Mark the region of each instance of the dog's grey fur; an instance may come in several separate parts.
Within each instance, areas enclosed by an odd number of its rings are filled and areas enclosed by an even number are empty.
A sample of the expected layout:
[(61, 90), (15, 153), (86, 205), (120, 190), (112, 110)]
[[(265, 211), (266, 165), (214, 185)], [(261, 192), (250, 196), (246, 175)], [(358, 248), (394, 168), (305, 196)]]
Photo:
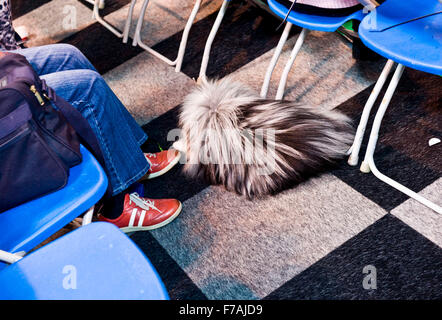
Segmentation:
[(251, 198), (277, 192), (284, 188), (300, 182), (312, 175), (320, 172), (345, 155), (353, 139), (353, 130), (349, 118), (337, 111), (297, 104), (289, 101), (261, 99), (258, 95), (247, 87), (228, 78), (220, 80), (204, 82), (185, 98), (178, 121), (183, 133), (180, 139), (173, 146), (186, 154), (186, 163), (183, 171), (190, 177), (202, 177), (212, 184), (221, 184), (230, 190)]

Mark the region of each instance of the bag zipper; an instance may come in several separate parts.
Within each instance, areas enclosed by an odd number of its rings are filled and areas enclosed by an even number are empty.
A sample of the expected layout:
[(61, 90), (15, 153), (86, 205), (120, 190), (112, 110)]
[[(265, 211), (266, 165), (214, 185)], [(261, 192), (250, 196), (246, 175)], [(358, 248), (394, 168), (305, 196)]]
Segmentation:
[(16, 131), (1, 139), (0, 140), (0, 150), (3, 149), (4, 146), (13, 144), (21, 138), (24, 134), (29, 132), (30, 130), (28, 124), (24, 124), (16, 130)]
[(31, 85), (30, 88), (31, 92), (34, 94), (38, 101), (41, 106), (44, 106), (45, 102), (42, 97), (38, 90), (36, 89), (35, 85)]
[[(81, 152), (76, 152), (71, 146), (66, 143), (61, 139), (44, 127), (43, 127), (39, 121), (35, 121), (35, 124), (51, 138), (62, 145), (76, 155), (81, 158), (82, 157)], [(46, 102), (45, 102), (40, 93), (36, 88), (34, 84), (29, 87), (30, 90), (35, 96), (41, 106), (44, 106)], [(14, 88), (10, 88), (18, 92), (26, 99), (26, 96), (25, 96), (18, 90)], [(50, 97), (48, 97), (44, 92), (43, 95), (48, 101), (51, 101)]]

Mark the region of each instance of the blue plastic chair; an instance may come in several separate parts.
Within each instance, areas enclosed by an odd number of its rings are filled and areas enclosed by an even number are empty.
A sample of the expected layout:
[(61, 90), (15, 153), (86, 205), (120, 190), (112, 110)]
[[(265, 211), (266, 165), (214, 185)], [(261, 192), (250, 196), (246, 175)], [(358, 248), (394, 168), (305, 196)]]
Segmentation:
[(405, 66), (418, 70), (438, 75), (442, 75), (442, 42), (440, 36), (442, 32), (442, 14), (433, 15), (420, 19), (408, 22), (407, 21), (442, 11), (442, 4), (437, 0), (428, 0), (424, 1), (414, 0), (403, 1), (399, 0), (388, 0), (363, 19), (359, 27), (359, 35), (363, 43), (372, 50), (389, 59), (376, 84), (364, 108), (351, 151), (351, 155), (348, 163), (355, 166), (358, 162), (358, 155), (370, 112), (373, 105), (389, 74), (394, 62), (398, 63), (397, 67), (375, 117), (364, 160), (361, 166), (361, 171), (367, 173), (371, 171), (376, 177), (441, 214), (442, 208), (381, 173), (376, 167), (373, 157), (381, 123), (383, 117), (399, 82)]
[(153, 266), (133, 242), (114, 225), (103, 222), (94, 222), (71, 232), (31, 253), (22, 259), (10, 265), (0, 272), (0, 300), (115, 300), (140, 299), (163, 300), (169, 299), (166, 289)]
[[(81, 152), (83, 156), (83, 160), (81, 164), (71, 168), (67, 185), (62, 189), (9, 210), (0, 214), (0, 250), (12, 253), (16, 253), (22, 251), (29, 251), (89, 209), (87, 222), (89, 222), (92, 216), (92, 210), (90, 210), (100, 199), (104, 194), (106, 190), (108, 182), (106, 175), (98, 162), (87, 149), (81, 146)], [(6, 266), (0, 262), (0, 270)]]
[[(263, 84), (261, 91), (261, 97), (265, 98), (267, 95), (269, 85), (273, 71), (280, 56), (283, 47), (286, 42), (292, 26), (294, 24), (303, 28), (297, 39), (292, 51), (288, 62), (287, 62), (280, 80), (276, 96), (276, 99), (282, 99), (284, 94), (288, 75), (292, 67), (298, 53), (303, 43), (306, 36), (307, 30), (313, 30), (329, 32), (333, 32), (346, 22), (350, 20), (361, 20), (364, 16), (363, 10), (359, 10), (347, 16), (337, 17), (318, 16), (292, 11), (287, 18), (287, 23), (267, 69)], [(277, 15), (282, 18), (286, 16), (289, 9), (285, 6), (274, 0), (268, 0), (269, 8)]]

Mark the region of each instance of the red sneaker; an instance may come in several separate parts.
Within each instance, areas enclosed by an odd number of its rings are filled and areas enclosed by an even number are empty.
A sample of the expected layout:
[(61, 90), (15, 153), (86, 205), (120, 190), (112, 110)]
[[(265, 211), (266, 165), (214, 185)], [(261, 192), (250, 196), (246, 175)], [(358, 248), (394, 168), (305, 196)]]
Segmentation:
[(108, 219), (101, 215), (98, 216), (98, 220), (112, 223), (118, 227), (124, 232), (131, 232), (149, 230), (155, 229), (164, 226), (174, 220), (179, 214), (182, 208), (180, 201), (173, 199), (155, 199), (141, 198), (136, 192), (131, 194), (126, 194), (125, 196), (123, 213), (117, 219)]
[(143, 178), (142, 180), (147, 179), (152, 179), (162, 175), (167, 172), (171, 169), (179, 162), (180, 158), (180, 152), (174, 149), (166, 150), (156, 153), (145, 153), (145, 157), (150, 164), (150, 168), (147, 174)]

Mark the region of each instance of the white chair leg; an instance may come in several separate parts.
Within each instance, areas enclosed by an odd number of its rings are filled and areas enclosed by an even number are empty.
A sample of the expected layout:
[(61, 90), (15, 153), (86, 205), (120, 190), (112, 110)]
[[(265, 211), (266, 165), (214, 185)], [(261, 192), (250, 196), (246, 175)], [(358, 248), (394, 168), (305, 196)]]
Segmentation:
[(373, 124), (365, 156), (364, 160), (361, 165), (360, 170), (365, 173), (370, 173), (370, 168), (368, 160), (371, 156), (372, 159), (374, 153), (378, 137), (381, 122), (387, 108), (390, 102), (396, 88), (401, 77), (404, 68), (402, 64), (398, 64), (394, 74), (387, 89), (383, 99), (376, 114)]
[(156, 51), (151, 48), (142, 42), (141, 37), (141, 32), (143, 25), (145, 15), (149, 1), (150, 0), (145, 0), (143, 4), (137, 24), (132, 45), (134, 46), (138, 45), (142, 48), (163, 61), (172, 66), (180, 64), (176, 69), (177, 72), (180, 71), (185, 49), (187, 43), (188, 35), (201, 3), (201, 0), (197, 0), (186, 24), (180, 44), (180, 47), (178, 53), (177, 58), (173, 61)]
[(123, 43), (127, 43), (128, 42), (130, 27), (132, 22), (133, 12), (135, 5), (137, 0), (132, 0), (129, 9), (128, 14), (126, 20), (124, 29), (123, 34)]
[(113, 26), (107, 22), (101, 17), (99, 13), (100, 3), (101, 0), (95, 0), (94, 4), (93, 15), (96, 20), (110, 31), (119, 38), (122, 38), (124, 34), (119, 31)]
[(92, 221), (94, 210), (94, 206), (92, 206), (84, 215), (82, 221), (82, 226), (84, 226), (91, 223)]
[(267, 69), (264, 80), (261, 90), (260, 94), (261, 98), (266, 98), (271, 78), (273, 72), (277, 62), (278, 61), (284, 45), (285, 44), (291, 29), (292, 25), (291, 23), (287, 22), (274, 53), (270, 62)]
[(174, 65), (174, 62), (169, 59), (151, 48), (142, 42), (141, 37), (141, 30), (143, 25), (145, 14), (149, 1), (150, 0), (145, 0), (143, 4), (137, 24), (135, 33), (133, 41), (133, 46), (139, 45), (142, 48), (163, 61), (170, 65)]
[(278, 100), (282, 99), (284, 94), (286, 84), (289, 72), (290, 72), (291, 68), (293, 65), (297, 55), (304, 41), (307, 31), (307, 29), (303, 28), (294, 46), (289, 59), (283, 71), (279, 84), (277, 92), (275, 99)]
[[(99, 9), (104, 9), (105, 5), (105, 0), (98, 0), (100, 1), (99, 4)], [(95, 0), (85, 0), (88, 2), (94, 5), (95, 4)]]
[(181, 40), (176, 61), (176, 66), (175, 71), (180, 73), (181, 69), (183, 60), (186, 47), (189, 33), (200, 7), (201, 3), (202, 0), (197, 0), (194, 6), (186, 24)]
[(217, 17), (211, 30), (208, 38), (206, 42), (205, 48), (202, 61), (199, 75), (198, 82), (207, 80), (206, 79), (206, 72), (209, 60), (210, 53), (212, 44), (218, 30), (222, 21), (228, 6), (230, 0), (224, 0), (222, 5), (218, 13)]
[(351, 154), (348, 160), (348, 164), (352, 166), (356, 166), (358, 162), (359, 158), (359, 153), (363, 138), (366, 127), (371, 110), (391, 70), (394, 63), (393, 61), (389, 59), (383, 69), (381, 74), (378, 79), (375, 86), (372, 91), (364, 107), (361, 117), (360, 122), (357, 129), (354, 141), (349, 151)]
[(26, 251), (17, 251), (19, 252), (15, 252), (14, 255), (18, 256), (23, 257), (26, 255)]
[(388, 184), (394, 188), (404, 193), (410, 197), (416, 200), (440, 214), (442, 214), (442, 208), (436, 204), (432, 202), (406, 187), (383, 174), (376, 167), (373, 156), (378, 138), (379, 131), (382, 120), (403, 72), (405, 66), (398, 64), (381, 104), (376, 114), (372, 128), (364, 160), (361, 166), (361, 172), (368, 172), (372, 171), (375, 176), (382, 181)]

